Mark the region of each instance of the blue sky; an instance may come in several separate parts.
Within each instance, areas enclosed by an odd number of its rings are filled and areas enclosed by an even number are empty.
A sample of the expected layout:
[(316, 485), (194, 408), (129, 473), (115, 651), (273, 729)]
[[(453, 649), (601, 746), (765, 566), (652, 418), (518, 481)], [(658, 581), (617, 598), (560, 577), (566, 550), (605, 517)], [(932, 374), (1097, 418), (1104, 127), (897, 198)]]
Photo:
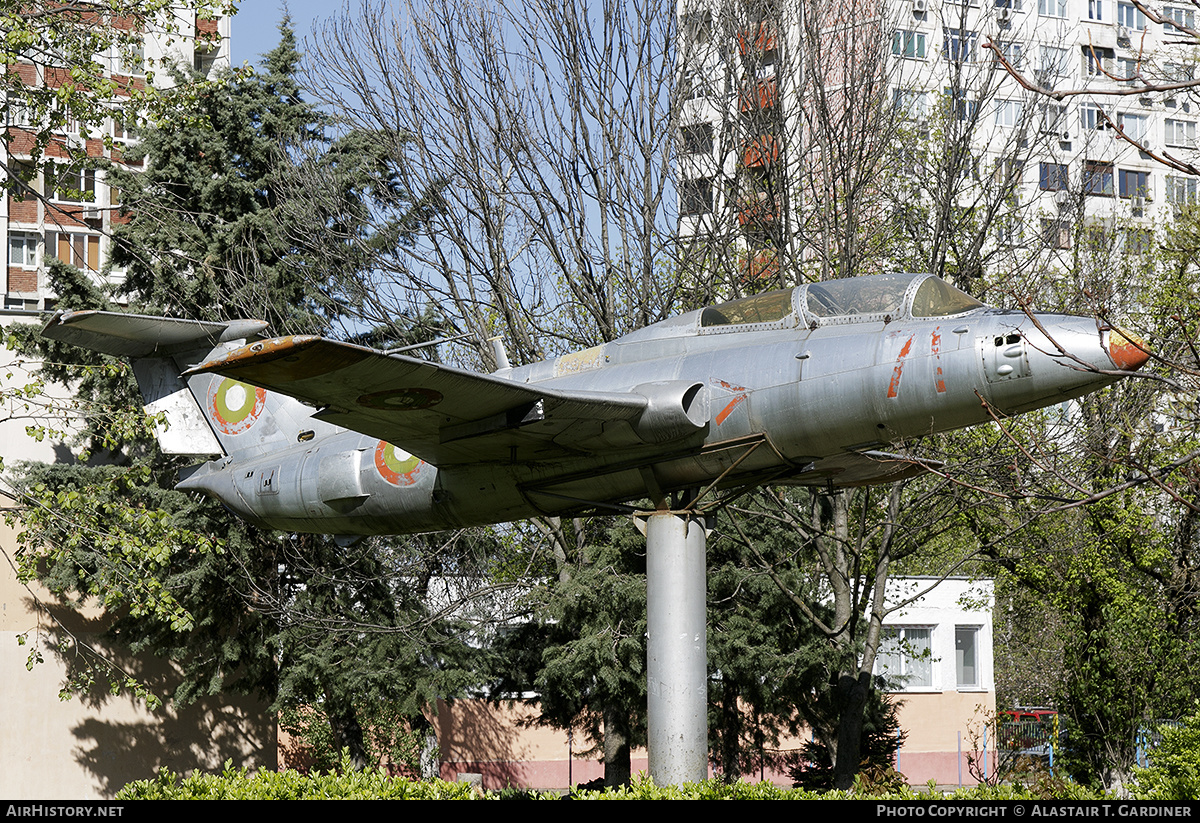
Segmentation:
[[(239, 10), (232, 20), (231, 50), (233, 66), (240, 66), (244, 61), (256, 66), (260, 55), (272, 49), (278, 42), (277, 26), (283, 17), (285, 3), (280, 0), (241, 0), (237, 3)], [(298, 39), (302, 41), (309, 36), (314, 22), (320, 21), (341, 9), (342, 3), (338, 0), (290, 0), (286, 4), (291, 15)]]

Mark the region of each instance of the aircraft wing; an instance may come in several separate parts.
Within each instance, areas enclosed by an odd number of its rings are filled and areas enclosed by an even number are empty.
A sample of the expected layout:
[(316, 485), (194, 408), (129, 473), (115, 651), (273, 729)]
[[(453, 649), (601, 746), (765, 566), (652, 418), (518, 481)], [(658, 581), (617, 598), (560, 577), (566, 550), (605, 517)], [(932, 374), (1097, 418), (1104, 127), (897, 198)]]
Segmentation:
[(614, 432), (628, 446), (645, 444), (631, 431), (648, 404), (647, 397), (634, 393), (563, 392), (404, 356), (386, 355), (379, 351), (312, 336), (293, 336), (255, 342), (197, 366), (185, 374), (213, 372), (297, 398), (319, 408), (315, 417), (395, 444), (437, 466), (495, 461), (526, 462), (553, 460), (612, 448)]

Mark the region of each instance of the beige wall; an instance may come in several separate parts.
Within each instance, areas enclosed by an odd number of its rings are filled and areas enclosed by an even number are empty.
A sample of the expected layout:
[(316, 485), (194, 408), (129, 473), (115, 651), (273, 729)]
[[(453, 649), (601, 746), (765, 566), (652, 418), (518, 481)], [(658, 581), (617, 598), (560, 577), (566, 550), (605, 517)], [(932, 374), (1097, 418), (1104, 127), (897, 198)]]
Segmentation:
[[(148, 778), (162, 765), (181, 772), (218, 769), (228, 757), (237, 765), (276, 767), (276, 719), (255, 701), (222, 697), (178, 711), (167, 706), (152, 713), (128, 694), (114, 696), (97, 689), (84, 698), (58, 699), (69, 665), (84, 661), (79, 652), (81, 644), (92, 644), (127, 671), (150, 683), (157, 694), (168, 696), (174, 683), (170, 666), (159, 660), (132, 657), (118, 649), (104, 648), (97, 633), (103, 628), (102, 616), (54, 606), (54, 598), (39, 586), (26, 587), (17, 581), (12, 563), (15, 538), (10, 529), (0, 524), (0, 687), (0, 797), (15, 799), (109, 799), (128, 781)], [(26, 671), (26, 661), (31, 650), (37, 648), (45, 661)], [(67, 641), (65, 651), (59, 651), (57, 643)], [(18, 645), (18, 635), (26, 638), (26, 645)]]

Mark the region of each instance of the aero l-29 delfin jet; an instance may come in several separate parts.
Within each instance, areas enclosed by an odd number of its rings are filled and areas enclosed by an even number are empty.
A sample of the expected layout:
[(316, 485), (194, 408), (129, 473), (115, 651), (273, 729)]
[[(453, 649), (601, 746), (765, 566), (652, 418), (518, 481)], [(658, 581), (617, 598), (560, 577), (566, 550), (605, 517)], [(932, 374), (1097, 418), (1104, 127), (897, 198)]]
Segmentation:
[(1036, 410), (1094, 391), (1141, 367), (1149, 359), (1143, 343), (1091, 318), (991, 308), (932, 275), (891, 274), (818, 283), (748, 297), (669, 318), (605, 344), (545, 361), (486, 374), (312, 336), (255, 339), (266, 327), (261, 321), (201, 322), (99, 312), (62, 312), (45, 327), (45, 336), (131, 359), (149, 411), (165, 412), (170, 425), (158, 435), (167, 452), (208, 457), (177, 485), (212, 495), (246, 520), (282, 530), (340, 535), (397, 534), (503, 522), (534, 516), (584, 512), (691, 489), (740, 487), (764, 483), (844, 487), (893, 481), (927, 470), (920, 462), (887, 453), (888, 444), (989, 421), (993, 415)]

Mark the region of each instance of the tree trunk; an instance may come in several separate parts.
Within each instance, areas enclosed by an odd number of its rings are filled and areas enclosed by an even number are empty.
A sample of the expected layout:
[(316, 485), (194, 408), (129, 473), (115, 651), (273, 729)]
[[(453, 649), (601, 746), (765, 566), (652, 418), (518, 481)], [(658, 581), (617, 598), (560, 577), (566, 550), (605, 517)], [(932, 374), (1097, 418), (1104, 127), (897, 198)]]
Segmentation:
[(325, 708), (332, 734), (339, 751), (343, 749), (348, 750), (353, 767), (358, 771), (368, 766), (364, 732), (353, 707), (342, 702), (331, 700), (327, 690)]
[(606, 705), (604, 709), (604, 775), (606, 788), (611, 788), (630, 785), (631, 777), (631, 755), (628, 735), (622, 730), (622, 721), (627, 718), (618, 706)]
[(838, 741), (833, 764), (834, 770), (833, 781), (835, 789), (846, 790), (852, 787), (861, 759), (861, 744), (864, 721), (864, 713), (870, 690), (870, 673), (859, 672), (857, 677), (842, 674), (838, 687), (843, 706), (838, 727)]

